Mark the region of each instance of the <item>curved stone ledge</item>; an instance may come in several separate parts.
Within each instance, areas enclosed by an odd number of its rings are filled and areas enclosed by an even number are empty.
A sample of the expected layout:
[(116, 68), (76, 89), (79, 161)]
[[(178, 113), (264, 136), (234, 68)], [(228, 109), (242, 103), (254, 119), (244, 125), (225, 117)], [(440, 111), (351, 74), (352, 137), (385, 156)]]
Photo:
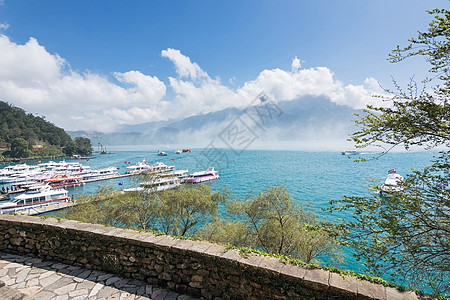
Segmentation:
[(0, 250), (13, 253), (28, 254), (69, 264), (115, 273), (119, 275), (146, 281), (152, 284), (164, 285), (176, 291), (210, 299), (337, 299), (419, 299), (414, 292), (401, 292), (396, 289), (319, 269), (312, 269), (283, 263), (276, 258), (251, 254), (243, 258), (237, 250), (228, 250), (222, 245), (201, 241), (184, 240), (162, 235), (158, 236), (151, 233), (82, 223), (70, 220), (59, 220), (52, 218), (43, 219), (36, 217), (9, 215), (0, 215)]

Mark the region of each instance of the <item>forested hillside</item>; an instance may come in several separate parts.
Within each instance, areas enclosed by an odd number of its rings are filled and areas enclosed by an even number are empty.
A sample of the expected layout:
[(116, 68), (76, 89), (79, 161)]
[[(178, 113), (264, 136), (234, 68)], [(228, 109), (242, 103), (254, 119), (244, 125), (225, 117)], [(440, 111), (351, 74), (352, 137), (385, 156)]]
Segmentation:
[(39, 157), (53, 155), (72, 155), (76, 153), (86, 155), (92, 152), (90, 140), (86, 138), (76, 138), (73, 141), (68, 134), (62, 129), (47, 121), (42, 117), (32, 115), (31, 113), (27, 114), (23, 109), (15, 107), (13, 105), (0, 101), (0, 156), (9, 157), (19, 157), (23, 158), (30, 157)]

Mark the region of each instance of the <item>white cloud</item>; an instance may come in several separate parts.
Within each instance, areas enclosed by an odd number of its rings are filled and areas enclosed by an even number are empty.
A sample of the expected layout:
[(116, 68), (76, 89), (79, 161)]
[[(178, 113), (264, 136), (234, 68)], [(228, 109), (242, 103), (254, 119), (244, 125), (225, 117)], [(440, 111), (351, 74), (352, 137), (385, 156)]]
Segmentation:
[[(58, 55), (50, 53), (34, 38), (22, 45), (13, 42), (6, 36), (0, 34), (0, 91), (1, 99), (22, 108), (28, 112), (44, 115), (50, 121), (68, 130), (89, 129), (112, 131), (119, 124), (137, 124), (145, 122), (186, 117), (201, 113), (207, 113), (230, 107), (246, 107), (262, 90), (277, 101), (287, 101), (297, 99), (307, 95), (327, 97), (337, 104), (360, 108), (375, 101), (371, 94), (380, 91), (375, 79), (370, 78), (360, 85), (346, 85), (336, 80), (332, 71), (325, 67), (302, 69), (300, 60), (296, 57), (292, 60), (291, 71), (279, 69), (264, 70), (253, 80), (244, 83), (241, 87), (232, 88), (222, 83), (220, 78), (213, 79), (197, 64), (178, 50), (169, 48), (161, 52), (161, 56), (170, 60), (175, 66), (177, 77), (169, 77), (168, 86), (156, 76), (151, 76), (135, 70), (124, 72), (115, 72), (109, 77), (87, 71), (82, 73), (73, 71), (67, 61)], [(168, 87), (175, 93), (173, 99), (165, 99)]]
[(298, 71), (300, 69), (301, 65), (300, 59), (296, 58), (298, 57), (296, 55), (292, 62), (291, 67), (291, 69), (293, 73)]
[(297, 58), (294, 58), (292, 65), (292, 72), (279, 69), (263, 70), (255, 80), (247, 82), (238, 92), (241, 94), (256, 95), (258, 91), (264, 91), (278, 101), (288, 101), (300, 98), (307, 95), (316, 96), (323, 96), (327, 97), (333, 102), (340, 105), (346, 105), (356, 109), (364, 108), (368, 104), (374, 104), (380, 101), (371, 95), (383, 93), (375, 79), (371, 78), (365, 80), (364, 85), (345, 85), (341, 82), (335, 79), (332, 71), (325, 67), (312, 68), (299, 70), (296, 66), (301, 66), (296, 62)]
[(207, 73), (201, 69), (199, 65), (191, 62), (190, 58), (182, 54), (181, 54), (180, 50), (173, 49), (169, 48), (162, 51), (161, 56), (169, 59), (175, 64), (177, 74), (181, 77), (189, 77), (193, 80), (204, 78), (208, 78), (209, 77)]
[(7, 23), (1, 22), (0, 25), (0, 31), (2, 31), (6, 30), (11, 26)]
[(166, 85), (155, 76), (151, 76), (145, 75), (138, 71), (128, 71), (130, 72), (122, 73), (117, 72), (113, 74), (119, 82), (130, 84), (129, 92), (133, 94), (136, 103), (140, 101), (148, 104), (149, 101), (153, 101), (153, 103), (157, 103), (166, 93)]
[(30, 38), (26, 44), (22, 45), (18, 45), (10, 41), (8, 37), (4, 35), (0, 35), (0, 64), (0, 78), (1, 82), (13, 82), (19, 86), (28, 87), (32, 86), (37, 87), (43, 87), (53, 82), (61, 76), (60, 71), (65, 61), (57, 55), (53, 55), (49, 53), (39, 44), (35, 38)]
[[(2, 99), (31, 112), (36, 112), (47, 117), (47, 119), (67, 129), (104, 129), (113, 130), (115, 125), (122, 123), (126, 120), (133, 124), (145, 122), (157, 115), (160, 110), (159, 105), (166, 92), (166, 85), (156, 77), (145, 75), (137, 71), (131, 71), (123, 73), (118, 72), (113, 74), (116, 79), (126, 87), (122, 87), (104, 76), (90, 72), (78, 73), (71, 70), (65, 60), (58, 55), (50, 53), (33, 38), (23, 45), (19, 45), (9, 40), (8, 36), (0, 35), (0, 92)], [(133, 114), (134, 118), (124, 112), (123, 118), (111, 113), (108, 109), (121, 106), (132, 107), (142, 107), (145, 113)]]

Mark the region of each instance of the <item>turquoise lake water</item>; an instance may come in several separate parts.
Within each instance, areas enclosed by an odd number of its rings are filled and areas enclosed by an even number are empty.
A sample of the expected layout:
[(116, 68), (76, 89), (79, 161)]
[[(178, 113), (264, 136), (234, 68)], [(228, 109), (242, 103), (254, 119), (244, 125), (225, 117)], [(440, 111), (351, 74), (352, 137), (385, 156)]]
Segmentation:
[[(241, 198), (274, 186), (283, 185), (287, 187), (294, 199), (301, 203), (309, 204), (309, 207), (321, 217), (330, 219), (338, 217), (347, 218), (352, 217), (348, 213), (330, 214), (321, 210), (329, 206), (328, 201), (346, 196), (361, 196), (370, 195), (371, 191), (367, 190), (368, 179), (372, 178), (383, 183), (389, 169), (396, 168), (398, 173), (404, 176), (410, 172), (412, 168), (421, 169), (429, 164), (436, 152), (420, 152), (390, 153), (375, 160), (359, 163), (353, 161), (354, 157), (349, 158), (338, 152), (320, 152), (248, 150), (238, 152), (228, 149), (192, 149), (192, 153), (175, 154), (176, 149), (167, 152), (169, 156), (157, 156), (157, 151), (116, 151), (112, 154), (101, 155), (95, 154), (96, 158), (80, 162), (95, 168), (114, 166), (119, 168), (119, 173), (124, 173), (128, 162), (134, 164), (144, 159), (150, 164), (160, 161), (169, 165), (173, 165), (178, 169), (187, 169), (191, 172), (202, 170), (209, 166), (214, 166), (221, 178), (208, 184), (215, 190), (225, 187), (233, 191), (234, 195)], [(78, 195), (95, 193), (99, 185), (110, 185), (118, 189), (135, 186), (130, 177), (125, 178), (89, 183), (82, 187), (68, 188), (70, 194), (76, 198)], [(361, 264), (353, 258), (351, 251), (344, 251), (344, 262), (332, 264), (342, 269), (362, 271)], [(321, 257), (324, 264), (331, 263), (328, 257)], [(365, 158), (372, 158), (374, 153), (360, 155)]]

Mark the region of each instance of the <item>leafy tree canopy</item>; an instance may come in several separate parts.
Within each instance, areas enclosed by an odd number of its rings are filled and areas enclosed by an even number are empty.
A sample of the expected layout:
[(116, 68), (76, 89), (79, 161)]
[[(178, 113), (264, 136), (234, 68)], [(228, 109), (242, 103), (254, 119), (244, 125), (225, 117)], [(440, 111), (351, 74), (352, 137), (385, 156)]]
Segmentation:
[[(29, 156), (64, 155), (72, 155), (77, 153), (85, 155), (92, 153), (91, 147), (89, 139), (81, 138), (76, 138), (75, 143), (64, 130), (47, 121), (42, 117), (32, 115), (27, 113), (23, 110), (5, 102), (0, 101), (0, 144), (5, 145), (10, 145), (12, 151), (4, 153), (5, 156), (20, 157), (25, 158)], [(20, 151), (16, 151), (18, 147), (13, 147), (13, 144), (17, 145), (18, 138), (21, 142)], [(27, 149), (22, 149), (26, 146)]]
[[(213, 192), (207, 185), (200, 185), (195, 187), (184, 186), (176, 189), (159, 192), (149, 189), (139, 192), (115, 193), (109, 188), (102, 188), (96, 195), (83, 197), (77, 200), (79, 205), (71, 208), (65, 217), (86, 222), (150, 230), (178, 236), (200, 237), (207, 240), (231, 244), (238, 247), (248, 247), (271, 253), (287, 255), (300, 259), (308, 263), (316, 262), (319, 255), (334, 252), (336, 248), (335, 239), (322, 227), (315, 214), (297, 205), (284, 187), (276, 187), (260, 193), (252, 199), (230, 201), (231, 195), (229, 191), (224, 190)], [(219, 214), (220, 205), (232, 216), (233, 220), (222, 218)], [(147, 182), (152, 179), (152, 174), (141, 178)]]
[[(347, 233), (342, 239), (356, 248), (356, 258), (363, 259), (369, 273), (378, 276), (392, 276), (396, 281), (414, 288), (448, 296), (450, 292), (450, 196), (448, 185), (450, 178), (450, 108), (449, 104), (450, 80), (449, 72), (450, 38), (450, 11), (443, 9), (436, 9), (429, 12), (434, 18), (426, 32), (418, 32), (418, 37), (409, 40), (410, 44), (403, 48), (399, 46), (389, 55), (389, 60), (395, 63), (411, 57), (424, 57), (431, 65), (430, 72), (436, 73), (436, 77), (423, 81), (427, 83), (439, 81), (442, 85), (437, 84), (431, 90), (419, 89), (417, 84), (412, 81), (404, 91), (398, 84), (396, 91), (387, 91), (388, 95), (379, 96), (388, 104), (383, 107), (367, 106), (366, 115), (360, 117), (356, 122), (360, 129), (351, 136), (357, 147), (378, 146), (384, 148), (384, 154), (395, 147), (401, 145), (408, 149), (413, 145), (427, 149), (439, 147), (444, 148), (430, 166), (421, 171), (413, 170), (413, 174), (407, 176), (400, 191), (387, 196), (376, 195), (371, 197), (345, 197), (341, 200), (331, 201), (330, 211), (345, 210), (353, 213), (353, 219), (341, 222)], [(374, 185), (370, 188), (378, 191), (381, 187)]]
[(255, 248), (266, 252), (295, 257), (307, 263), (316, 262), (319, 255), (326, 253), (332, 254), (336, 251), (334, 240), (322, 226), (314, 213), (300, 206), (289, 194), (285, 187), (274, 187), (244, 201), (238, 200), (231, 203), (228, 208), (228, 215), (231, 216), (232, 221), (219, 220), (215, 223), (211, 223), (202, 231), (202, 236), (207, 239), (227, 243), (231, 243), (236, 246)]

